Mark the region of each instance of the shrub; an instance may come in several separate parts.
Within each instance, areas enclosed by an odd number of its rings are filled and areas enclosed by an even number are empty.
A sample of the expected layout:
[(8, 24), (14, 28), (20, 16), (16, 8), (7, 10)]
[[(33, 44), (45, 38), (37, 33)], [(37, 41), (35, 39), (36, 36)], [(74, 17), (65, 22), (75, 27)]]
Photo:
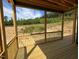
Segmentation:
[(24, 27), (26, 28), (21, 31), (24, 33), (31, 33), (36, 32), (40, 32), (44, 31), (44, 27), (42, 26), (30, 26), (28, 27)]

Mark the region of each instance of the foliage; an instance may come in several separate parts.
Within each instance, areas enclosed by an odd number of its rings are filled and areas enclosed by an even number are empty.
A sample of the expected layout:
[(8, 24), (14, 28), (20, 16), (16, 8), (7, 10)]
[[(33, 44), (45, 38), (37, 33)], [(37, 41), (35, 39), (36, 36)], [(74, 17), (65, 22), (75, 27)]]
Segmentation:
[(9, 21), (7, 16), (4, 17), (5, 25), (8, 26), (12, 26), (13, 24), (13, 20), (12, 17)]
[[(59, 13), (52, 12), (48, 12), (46, 17), (47, 17), (48, 18), (54, 18), (59, 17)], [(45, 15), (41, 17), (44, 18), (45, 16)]]
[[(45, 22), (45, 18), (44, 17), (46, 16), (43, 16), (38, 18), (32, 19), (26, 19), (28, 20), (24, 19), (19, 19), (16, 21), (17, 25), (24, 25), (37, 24), (44, 24)], [(58, 13), (54, 13), (50, 12), (48, 13), (47, 14), (47, 20), (48, 18), (47, 23), (56, 23), (61, 22), (59, 15), (60, 16)], [(13, 24), (12, 17), (9, 21), (7, 16), (4, 16), (5, 21), (5, 25), (8, 26), (12, 26)], [(72, 12), (68, 12), (66, 13), (65, 14), (66, 19), (64, 20), (67, 20), (68, 19), (69, 21), (72, 14)]]

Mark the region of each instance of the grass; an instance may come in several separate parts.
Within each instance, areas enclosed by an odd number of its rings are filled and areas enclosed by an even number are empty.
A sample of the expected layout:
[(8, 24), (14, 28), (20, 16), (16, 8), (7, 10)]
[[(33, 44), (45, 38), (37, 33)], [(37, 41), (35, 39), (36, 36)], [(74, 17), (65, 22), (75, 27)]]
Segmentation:
[(35, 27), (34, 25), (32, 26), (27, 27), (27, 26), (23, 29), (20, 30), (24, 33), (31, 33), (36, 32), (40, 32), (44, 31), (44, 27), (42, 26), (36, 25)]
[[(22, 28), (21, 31), (23, 33), (33, 33), (40, 32), (44, 32), (45, 27), (44, 24), (44, 23), (40, 24), (31, 24), (24, 27), (26, 28)], [(53, 24), (61, 25), (62, 24), (62, 20), (59, 18), (48, 18), (47, 20), (47, 24), (50, 26), (55, 25)], [(66, 19), (65, 21), (67, 21)], [(70, 21), (69, 19), (68, 21)], [(41, 20), (42, 20), (42, 19), (41, 18)]]

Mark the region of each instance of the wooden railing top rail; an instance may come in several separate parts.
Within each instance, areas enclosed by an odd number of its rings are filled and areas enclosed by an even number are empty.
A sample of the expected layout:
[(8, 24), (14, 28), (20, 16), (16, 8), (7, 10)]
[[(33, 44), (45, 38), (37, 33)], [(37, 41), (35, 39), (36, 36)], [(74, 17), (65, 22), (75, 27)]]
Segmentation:
[[(46, 32), (44, 32), (42, 33), (33, 33), (30, 35), (36, 35), (43, 34)], [(47, 32), (46, 33), (52, 33), (63, 32), (61, 31), (56, 31), (52, 32)]]
[[(7, 48), (15, 41), (16, 37), (15, 35), (14, 38), (7, 44)], [(35, 35), (44, 34), (44, 32), (42, 33), (33, 33), (30, 35)], [(45, 32), (48, 33), (52, 33), (63, 32), (61, 31), (57, 31), (53, 32)]]

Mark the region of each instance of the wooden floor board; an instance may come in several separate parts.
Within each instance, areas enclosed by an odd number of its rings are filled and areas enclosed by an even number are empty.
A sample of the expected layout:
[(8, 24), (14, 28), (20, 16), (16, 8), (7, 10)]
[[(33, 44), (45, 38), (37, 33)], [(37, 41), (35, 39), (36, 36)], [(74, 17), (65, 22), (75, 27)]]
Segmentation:
[[(69, 39), (67, 36), (65, 39), (53, 42), (49, 42), (44, 44), (35, 45), (37, 44), (33, 43), (33, 44), (28, 42), (30, 41), (31, 40), (31, 42), (33, 41), (34, 42), (33, 39), (31, 39), (29, 41), (25, 41), (27, 42), (30, 44), (32, 45), (28, 45), (24, 46), (26, 47), (27, 54), (26, 52), (27, 56), (26, 54), (27, 59), (77, 59), (78, 56), (77, 55), (78, 49), (77, 51), (77, 46), (74, 42), (72, 45), (72, 39)], [(20, 57), (25, 55), (21, 53), (23, 52), (21, 52), (19, 50), (19, 55), (22, 55)], [(20, 58), (18, 59), (22, 59), (24, 58)], [(22, 42), (23, 42), (23, 41), (22, 40)], [(24, 42), (24, 44), (25, 44), (25, 43)], [(19, 57), (19, 56), (18, 55), (18, 57)]]

